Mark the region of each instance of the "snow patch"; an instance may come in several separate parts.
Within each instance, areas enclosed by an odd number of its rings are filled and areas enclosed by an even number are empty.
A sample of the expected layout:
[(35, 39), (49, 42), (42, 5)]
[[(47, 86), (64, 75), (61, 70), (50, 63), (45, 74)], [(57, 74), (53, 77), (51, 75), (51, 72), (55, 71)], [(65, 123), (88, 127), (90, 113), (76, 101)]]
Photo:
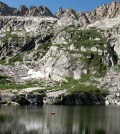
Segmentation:
[(31, 68), (28, 72), (28, 76), (20, 78), (25, 80), (26, 79), (37, 78), (35, 79), (40, 78), (44, 78), (45, 77), (44, 74), (39, 71), (35, 71), (32, 69)]

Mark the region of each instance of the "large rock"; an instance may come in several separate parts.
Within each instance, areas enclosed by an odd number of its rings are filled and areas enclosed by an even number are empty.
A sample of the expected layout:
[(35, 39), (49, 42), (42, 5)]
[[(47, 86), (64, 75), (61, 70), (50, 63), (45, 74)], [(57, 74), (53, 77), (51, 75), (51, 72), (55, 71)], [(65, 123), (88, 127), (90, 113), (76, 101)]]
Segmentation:
[[(76, 75), (79, 75), (79, 79), (80, 77), (82, 64), (82, 63), (78, 62), (80, 61), (75, 62), (74, 57), (70, 54), (66, 52), (63, 50), (59, 50), (59, 48), (55, 46), (52, 46), (43, 58), (38, 61), (39, 62), (38, 66), (39, 64), (38, 70), (40, 71), (30, 70), (28, 72), (28, 77), (26, 77), (26, 79), (33, 78), (42, 78), (51, 79), (56, 81), (63, 80), (65, 76), (66, 77), (73, 77), (74, 79), (76, 72), (75, 74), (76, 70), (79, 74)], [(81, 66), (78, 66), (78, 68), (76, 68), (77, 64), (81, 65)], [(24, 77), (23, 79), (25, 79)]]
[(16, 95), (12, 93), (7, 92), (9, 93), (5, 92), (7, 93), (2, 93), (0, 97), (0, 102), (1, 104), (5, 104), (5, 103), (13, 101), (16, 97)]
[(15, 99), (13, 101), (21, 105), (29, 105), (30, 103), (27, 99), (25, 95), (17, 95)]
[(43, 99), (42, 95), (38, 94), (39, 93), (36, 93), (32, 94), (28, 94), (27, 93), (26, 98), (30, 103), (30, 104), (35, 105), (43, 105)]
[(81, 92), (77, 92), (75, 93), (74, 93), (64, 96), (62, 100), (62, 104), (65, 105), (86, 105), (101, 104), (105, 104), (105, 100), (104, 96), (100, 95), (102, 94), (97, 93), (93, 94), (94, 93)]
[(29, 104), (34, 105), (43, 105), (43, 96), (41, 94), (37, 93), (29, 93), (31, 92), (27, 93), (20, 94), (16, 93), (17, 94), (6, 92), (4, 93), (5, 92), (1, 93), (0, 100), (0, 104), (4, 104), (13, 105), (11, 104), (16, 105), (14, 104), (23, 105), (31, 105)]

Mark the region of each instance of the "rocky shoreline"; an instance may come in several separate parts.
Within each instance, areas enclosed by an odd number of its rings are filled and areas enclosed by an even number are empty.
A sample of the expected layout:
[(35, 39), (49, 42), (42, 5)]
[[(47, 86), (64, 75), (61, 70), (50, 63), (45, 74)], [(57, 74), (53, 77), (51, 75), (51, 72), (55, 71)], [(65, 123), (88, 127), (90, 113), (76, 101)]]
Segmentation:
[(45, 90), (47, 91), (41, 90), (37, 90), (36, 92), (35, 88), (28, 88), (26, 89), (20, 90), (2, 91), (1, 94), (0, 101), (0, 105), (23, 105), (35, 105), (40, 106), (46, 104), (65, 105), (105, 105), (105, 96), (99, 93), (80, 92), (78, 92), (69, 93), (65, 90)]

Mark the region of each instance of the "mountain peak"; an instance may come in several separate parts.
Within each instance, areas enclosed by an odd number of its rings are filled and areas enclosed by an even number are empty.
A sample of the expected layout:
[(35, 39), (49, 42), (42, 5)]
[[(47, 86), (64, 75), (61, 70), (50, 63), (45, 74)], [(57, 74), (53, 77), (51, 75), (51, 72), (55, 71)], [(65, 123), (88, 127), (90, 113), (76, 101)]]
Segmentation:
[(25, 5), (21, 5), (18, 10), (17, 9), (14, 13), (14, 15), (19, 16), (24, 16), (26, 13), (28, 9)]
[(3, 16), (13, 16), (11, 15), (18, 16), (44, 16), (48, 17), (46, 16), (53, 17), (53, 15), (51, 11), (45, 6), (41, 6), (35, 7), (37, 6), (32, 6), (28, 9), (25, 5), (21, 5), (19, 8), (19, 9), (14, 8), (10, 7), (6, 4), (0, 1), (0, 15)]
[[(32, 16), (36, 17), (34, 16), (50, 17), (54, 17), (54, 16), (50, 10), (45, 6), (32, 6), (29, 8), (28, 9), (25, 5), (21, 5), (18, 9), (11, 7), (10, 7), (6, 4), (0, 1), (0, 15), (3, 16)], [(118, 0), (114, 0), (109, 4), (104, 4), (100, 6), (99, 6), (94, 10), (90, 12), (86, 12), (84, 13), (86, 18), (89, 22), (94, 22), (94, 21), (102, 19), (106, 17), (112, 18), (118, 16), (120, 13), (120, 2), (119, 4)], [(70, 18), (74, 20), (74, 19), (78, 19), (79, 16), (80, 18), (80, 12), (78, 17), (77, 13), (78, 15), (78, 12), (77, 12), (72, 9), (67, 9), (63, 10), (61, 6), (56, 13), (55, 16), (59, 18), (59, 19), (64, 18)]]
[(55, 16), (59, 18), (61, 18), (61, 17), (64, 13), (63, 9), (61, 8), (63, 7), (59, 7), (58, 11), (55, 13)]
[(53, 15), (51, 11), (45, 6), (41, 6), (35, 7), (37, 6), (31, 6), (27, 11), (25, 15), (26, 16), (44, 16), (48, 17), (46, 16), (53, 17)]
[(9, 7), (8, 5), (0, 1), (0, 15), (3, 16), (8, 16), (13, 14), (13, 12), (17, 9), (15, 8)]

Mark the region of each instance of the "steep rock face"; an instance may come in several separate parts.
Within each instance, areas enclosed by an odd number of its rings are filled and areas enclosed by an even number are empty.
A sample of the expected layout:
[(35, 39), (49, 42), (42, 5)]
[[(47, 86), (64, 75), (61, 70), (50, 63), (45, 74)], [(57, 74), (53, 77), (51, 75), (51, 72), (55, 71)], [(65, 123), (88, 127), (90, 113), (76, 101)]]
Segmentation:
[(69, 25), (75, 25), (75, 24), (80, 26), (82, 27), (88, 25), (90, 23), (92, 23), (98, 20), (101, 20), (105, 18), (112, 18), (117, 17), (120, 13), (120, 3), (116, 1), (114, 1), (110, 4), (105, 4), (96, 8), (96, 9), (90, 12), (86, 12), (84, 13), (80, 12), (76, 12), (70, 9), (63, 10), (62, 8), (59, 9), (55, 15), (59, 18), (58, 24), (60, 25), (64, 24), (62, 25), (68, 25), (69, 22)]
[(53, 17), (53, 15), (50, 10), (46, 7), (42, 6), (37, 7), (33, 6), (31, 6), (27, 11), (25, 15), (26, 16), (40, 16), (49, 17)]
[(108, 12), (109, 17), (112, 18), (119, 14), (120, 12), (120, 3), (116, 1), (113, 1), (109, 7)]
[[(49, 79), (57, 81), (62, 80), (66, 77), (70, 77), (76, 79), (80, 79), (82, 74), (91, 74), (96, 76), (96, 77), (104, 75), (105, 72), (107, 67), (115, 66), (116, 62), (114, 60), (114, 52), (111, 48), (110, 46), (106, 47), (105, 40), (103, 36), (99, 31), (92, 29), (81, 30), (77, 30), (77, 28), (73, 27), (69, 27), (65, 29), (62, 30), (56, 34), (53, 29), (48, 34), (39, 33), (39, 35), (33, 35), (35, 36), (30, 35), (28, 31), (24, 29), (24, 33), (23, 30), (18, 32), (13, 30), (19, 23), (12, 27), (12, 30), (14, 31), (10, 31), (3, 34), (5, 34), (1, 39), (1, 51), (0, 49), (1, 56), (0, 58), (6, 62), (10, 64), (17, 64), (17, 61), (20, 62), (25, 65), (22, 70), (26, 70), (26, 65), (28, 70), (24, 72), (24, 75), (18, 75), (22, 73), (21, 72), (20, 70), (16, 73), (18, 74), (14, 76), (16, 69), (14, 68), (10, 70), (14, 71), (12, 76), (17, 80), (15, 81), (22, 80), (27, 80), (35, 78), (36, 79)], [(44, 28), (40, 30), (42, 31), (43, 29), (43, 32), (50, 30), (46, 28)], [(11, 25), (13, 20), (12, 19), (10, 23)], [(49, 24), (45, 26), (49, 27), (50, 23)], [(6, 69), (2, 69), (5, 70), (2, 72), (6, 72)], [(97, 64), (101, 66), (97, 67)], [(34, 29), (32, 32), (34, 33)], [(16, 76), (18, 77), (20, 78), (16, 78)], [(26, 28), (27, 30), (27, 25)], [(28, 52), (31, 51), (30, 53)]]
[(0, 15), (3, 16), (8, 16), (13, 15), (13, 12), (17, 9), (13, 8), (12, 8), (2, 2), (0, 2)]
[(25, 5), (21, 5), (18, 10), (17, 9), (14, 13), (15, 16), (24, 16), (26, 13), (28, 9)]
[(75, 11), (71, 9), (67, 9), (63, 11), (61, 8), (60, 8), (56, 14), (56, 16), (60, 19), (58, 21), (58, 25), (62, 25), (65, 26), (63, 25), (67, 26), (71, 25), (82, 26), (86, 26), (89, 22), (87, 18), (84, 13), (80, 12), (75, 12)]
[(104, 78), (102, 79), (100, 84), (107, 88), (109, 90), (109, 94), (106, 98), (106, 104), (109, 105), (120, 105), (120, 83), (119, 85), (120, 77), (120, 69), (119, 71), (120, 65), (120, 59), (119, 61), (120, 57), (120, 30), (119, 25), (120, 27), (120, 21), (119, 16), (115, 18), (112, 18), (106, 19), (99, 21), (98, 21), (88, 26), (93, 27), (99, 28), (105, 30), (104, 35), (106, 36), (108, 44), (111, 48), (113, 54), (114, 51), (116, 54), (114, 56), (117, 64), (115, 64), (116, 66), (112, 65), (114, 66), (109, 70), (108, 71)]
[(90, 23), (95, 22), (93, 21), (99, 20), (107, 16), (108, 5), (105, 5), (101, 6), (96, 8), (96, 9), (91, 12), (85, 12), (85, 14)]
[(78, 12), (77, 12), (72, 9), (66, 9), (64, 10), (60, 7), (55, 16), (51, 13), (51, 12), (47, 7), (41, 6), (35, 7), (37, 6), (31, 6), (29, 9), (23, 5), (18, 9), (12, 8), (5, 4), (1, 2), (0, 7), (1, 5), (0, 14), (2, 16), (25, 16), (29, 17), (33, 16), (33, 17), (37, 16), (42, 17), (54, 17), (56, 16), (59, 20), (58, 21), (58, 25), (60, 26), (77, 25), (75, 26), (85, 27), (90, 23), (92, 23), (98, 20), (101, 20), (105, 18), (112, 18), (117, 17), (120, 13), (120, 3), (116, 1), (114, 1), (110, 4), (105, 4), (96, 8), (96, 9), (90, 12), (84, 12), (86, 13)]
[(28, 9), (25, 5), (21, 5), (19, 8), (19, 9), (14, 8), (10, 7), (2, 2), (0, 2), (0, 15), (3, 16), (42, 16), (47, 17), (45, 16), (49, 17), (53, 17), (53, 15), (49, 9), (47, 7), (41, 6), (38, 7), (32, 6)]
[(71, 9), (66, 9), (65, 11), (64, 9), (64, 14), (61, 16), (66, 19), (69, 18), (74, 19), (78, 19), (75, 11)]
[(71, 25), (75, 25), (73, 24), (78, 23), (78, 18), (75, 11), (71, 9), (66, 9), (65, 11), (64, 9), (63, 15), (62, 13), (59, 17), (61, 18), (58, 20), (58, 25), (64, 25), (62, 26), (66, 25), (64, 26)]
[[(1, 2), (0, 32), (0, 65), (1, 75), (9, 76), (12, 77), (12, 81), (23, 83), (28, 80), (39, 80), (41, 79), (45, 81), (61, 81), (69, 78), (78, 80), (78, 90), (80, 85), (84, 80), (86, 85), (90, 85), (90, 82), (97, 87), (104, 87), (108, 89), (113, 96), (113, 94), (117, 95), (118, 102), (114, 100), (117, 103), (112, 103), (111, 99), (109, 104), (119, 104), (119, 98), (118, 94), (120, 85), (119, 84), (119, 72), (117, 75), (114, 70), (110, 70), (115, 66), (119, 71), (120, 57), (120, 18), (119, 14), (120, 8), (120, 3), (115, 1), (110, 4), (105, 4), (96, 8), (96, 9), (90, 12), (77, 12), (71, 9), (64, 9), (60, 8), (54, 17), (48, 8), (42, 6), (38, 7), (33, 6), (28, 9), (24, 6), (21, 6), (18, 10), (10, 7)], [(71, 88), (74, 88), (74, 85), (70, 84)], [(76, 98), (72, 96), (74, 99)], [(107, 101), (109, 100), (107, 97)]]
[(62, 8), (61, 6), (55, 14), (56, 17), (61, 18), (64, 13), (63, 9)]
[[(81, 71), (80, 69), (82, 65), (79, 62), (79, 61), (75, 63), (74, 60), (75, 57), (74, 57), (68, 53), (66, 53), (62, 50), (60, 50), (60, 52), (58, 47), (51, 47), (45, 56), (39, 61), (40, 70), (41, 74), (43, 71), (43, 76), (48, 79), (50, 78), (50, 79), (59, 81), (60, 80), (65, 78), (63, 77), (71, 77), (75, 78), (76, 77), (80, 78)], [(79, 64), (80, 68), (75, 67), (78, 66)], [(78, 75), (77, 77), (75, 74), (75, 73)]]
[[(48, 18), (47, 17), (45, 18), (28, 17), (22, 17), (18, 16), (20, 17), (1, 17), (0, 20), (1, 24), (0, 22), (0, 27), (1, 37), (3, 37), (7, 35), (12, 32), (17, 35), (21, 37), (31, 36), (32, 37), (37, 36), (35, 35), (46, 34), (49, 28), (50, 29), (52, 30), (50, 32), (49, 30), (49, 33), (53, 31), (54, 31), (54, 27), (53, 29), (50, 28), (52, 27), (55, 22), (56, 24), (57, 18), (52, 18), (54, 17)], [(56, 29), (56, 26), (55, 27)]]
[(114, 55), (115, 53), (111, 48), (110, 46), (106, 47), (105, 41), (101, 34), (95, 30), (76, 30), (72, 28), (67, 28), (58, 33), (52, 40), (52, 45), (48, 50), (42, 58), (37, 60), (36, 62), (37, 68), (30, 69), (27, 76), (22, 78), (23, 79), (38, 78), (44, 78), (58, 81), (62, 80), (66, 77), (70, 77), (76, 79), (80, 79), (82, 74), (91, 74), (97, 77), (101, 77), (105, 75), (106, 69), (111, 67), (115, 65), (116, 63)]
[(86, 12), (85, 14), (89, 21), (89, 22), (93, 23), (91, 22), (94, 22), (98, 20), (103, 20), (101, 19), (108, 17), (106, 18), (110, 18), (117, 17), (119, 15), (120, 11), (120, 3), (116, 1), (114, 1), (110, 4), (105, 4), (96, 8), (96, 9), (91, 12)]

